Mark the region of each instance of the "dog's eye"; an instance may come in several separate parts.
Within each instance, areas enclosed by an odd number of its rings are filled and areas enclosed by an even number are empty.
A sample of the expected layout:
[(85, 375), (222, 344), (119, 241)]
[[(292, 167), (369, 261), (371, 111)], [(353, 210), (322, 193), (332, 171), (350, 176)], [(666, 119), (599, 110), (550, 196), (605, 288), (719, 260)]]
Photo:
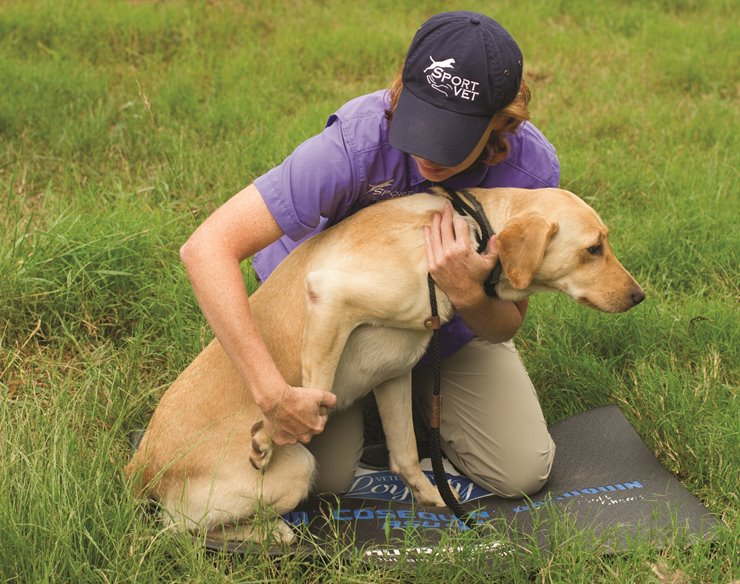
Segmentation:
[(599, 244), (591, 246), (587, 248), (587, 252), (592, 255), (603, 255), (603, 244), (599, 243)]

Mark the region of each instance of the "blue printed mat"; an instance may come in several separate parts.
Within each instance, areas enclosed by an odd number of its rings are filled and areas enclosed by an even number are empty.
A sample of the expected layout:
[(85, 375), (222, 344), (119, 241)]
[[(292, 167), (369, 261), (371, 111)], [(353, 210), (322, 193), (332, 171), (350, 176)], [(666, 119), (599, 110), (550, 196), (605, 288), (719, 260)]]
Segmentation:
[[(502, 526), (523, 541), (535, 542), (546, 550), (548, 544), (547, 534), (553, 515), (558, 515), (574, 528), (591, 533), (605, 551), (619, 551), (628, 541), (649, 539), (659, 545), (668, 532), (679, 526), (696, 537), (707, 537), (716, 521), (707, 510), (673, 475), (663, 468), (616, 406), (607, 406), (576, 415), (549, 428), (558, 449), (550, 478), (543, 489), (529, 498), (505, 499), (492, 495), (446, 463), (448, 478), (460, 497), (464, 509), (470, 511), (477, 524)], [(313, 497), (283, 517), (306, 539), (313, 540), (304, 548), (316, 550), (324, 540), (336, 542), (338, 537), (362, 550), (367, 558), (380, 562), (416, 561), (444, 546), (445, 534), (453, 530), (469, 530), (447, 508), (413, 506), (408, 488), (397, 476), (386, 470), (359, 469), (349, 492), (339, 497)], [(240, 553), (255, 551), (251, 544), (234, 542), (227, 544), (206, 540), (206, 547)], [(479, 544), (496, 549), (495, 540), (482, 538)], [(421, 466), (432, 477), (429, 461), (424, 459)], [(290, 552), (287, 548), (276, 549), (275, 554)]]

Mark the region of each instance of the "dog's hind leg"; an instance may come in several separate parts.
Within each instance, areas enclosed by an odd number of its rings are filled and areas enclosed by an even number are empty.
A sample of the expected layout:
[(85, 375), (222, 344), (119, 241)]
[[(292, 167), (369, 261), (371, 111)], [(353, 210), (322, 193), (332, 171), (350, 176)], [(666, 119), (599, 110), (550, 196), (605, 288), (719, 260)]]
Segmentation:
[(266, 473), (259, 475), (243, 462), (243, 447), (228, 450), (214, 474), (205, 474), (178, 481), (179, 488), (169, 487), (160, 499), (166, 522), (177, 528), (184, 528), (194, 532), (204, 531), (214, 539), (262, 541), (290, 543), (294, 537), (292, 531), (280, 515), (293, 509), (307, 496), (315, 474), (315, 461), (313, 455), (302, 445), (288, 445), (275, 450), (272, 464)]
[(432, 485), (420, 468), (412, 417), (412, 403), (411, 372), (389, 380), (376, 387), (374, 392), (389, 451), (391, 471), (401, 476), (412, 491), (415, 501), (420, 504), (445, 507), (445, 503), (436, 487)]

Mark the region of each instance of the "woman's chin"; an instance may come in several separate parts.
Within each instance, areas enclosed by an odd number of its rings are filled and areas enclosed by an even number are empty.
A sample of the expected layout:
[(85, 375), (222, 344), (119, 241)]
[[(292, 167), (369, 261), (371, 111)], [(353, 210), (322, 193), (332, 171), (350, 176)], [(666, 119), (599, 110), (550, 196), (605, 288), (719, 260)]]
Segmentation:
[(449, 168), (437, 168), (428, 166), (421, 161), (417, 160), (417, 167), (423, 178), (432, 182), (440, 182), (446, 180), (453, 174)]

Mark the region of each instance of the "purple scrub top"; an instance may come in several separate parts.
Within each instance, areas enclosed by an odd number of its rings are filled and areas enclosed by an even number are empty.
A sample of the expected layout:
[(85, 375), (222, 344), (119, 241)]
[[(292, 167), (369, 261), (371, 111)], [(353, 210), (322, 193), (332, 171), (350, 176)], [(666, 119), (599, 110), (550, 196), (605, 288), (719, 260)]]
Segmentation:
[[(252, 265), (263, 282), (281, 261), (304, 240), (363, 208), (381, 200), (427, 191), (433, 184), (421, 176), (411, 156), (392, 147), (388, 140), (389, 122), (385, 113), (389, 106), (387, 90), (382, 90), (351, 100), (330, 117), (323, 131), (302, 143), (282, 163), (254, 181), (268, 208), (286, 235), (255, 255)], [(533, 124), (525, 121), (508, 139), (511, 151), (506, 159), (493, 166), (480, 163), (444, 182), (452, 188), (491, 187), (543, 188), (559, 186), (560, 166), (554, 148)], [(458, 316), (444, 327), (442, 347), (443, 356), (453, 353), (474, 336)]]

